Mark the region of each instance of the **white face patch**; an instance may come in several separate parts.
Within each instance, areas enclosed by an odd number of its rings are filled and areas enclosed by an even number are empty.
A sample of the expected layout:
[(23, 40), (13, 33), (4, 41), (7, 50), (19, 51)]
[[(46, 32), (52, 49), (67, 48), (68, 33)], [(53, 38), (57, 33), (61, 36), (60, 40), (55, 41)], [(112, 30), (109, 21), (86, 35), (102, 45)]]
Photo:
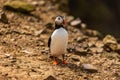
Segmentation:
[(58, 16), (57, 18), (56, 16), (55, 23), (59, 25), (64, 23), (62, 22), (64, 21), (62, 17), (60, 16)]

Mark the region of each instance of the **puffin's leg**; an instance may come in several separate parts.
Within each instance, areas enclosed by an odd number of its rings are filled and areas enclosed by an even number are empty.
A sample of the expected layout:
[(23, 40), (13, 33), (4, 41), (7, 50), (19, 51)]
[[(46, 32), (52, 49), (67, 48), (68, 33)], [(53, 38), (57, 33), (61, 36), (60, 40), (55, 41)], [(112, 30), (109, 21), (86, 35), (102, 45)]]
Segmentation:
[(67, 64), (67, 62), (65, 60), (65, 56), (66, 55), (62, 54), (62, 60), (63, 64)]
[(58, 63), (55, 56), (53, 56), (53, 64), (55, 65), (59, 64)]

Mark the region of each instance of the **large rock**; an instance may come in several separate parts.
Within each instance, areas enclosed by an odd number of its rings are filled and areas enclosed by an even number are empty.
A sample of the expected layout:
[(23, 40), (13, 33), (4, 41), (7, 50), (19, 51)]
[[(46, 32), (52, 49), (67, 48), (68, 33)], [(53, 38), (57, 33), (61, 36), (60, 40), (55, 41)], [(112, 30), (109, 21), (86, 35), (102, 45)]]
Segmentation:
[(12, 10), (20, 12), (28, 13), (36, 9), (35, 8), (33, 5), (32, 5), (26, 2), (20, 1), (8, 1), (10, 2), (6, 2), (4, 5), (4, 8), (8, 10)]
[(118, 49), (118, 45), (117, 41), (113, 36), (109, 35), (108, 35), (103, 39), (104, 47), (107, 51), (113, 50), (114, 51)]
[(111, 44), (116, 44), (117, 42), (117, 41), (114, 37), (110, 35), (106, 35), (104, 39), (103, 40), (104, 44), (113, 43)]
[(115, 35), (119, 37), (120, 37), (120, 30), (119, 32), (120, 28), (119, 26), (120, 26), (119, 20), (120, 22), (120, 17), (118, 13), (120, 13), (120, 5), (117, 3), (120, 3), (120, 1), (118, 0), (98, 0), (100, 1), (91, 0), (91, 2), (88, 0), (65, 0), (68, 1), (69, 11), (69, 13), (76, 17), (81, 16), (79, 17), (85, 21), (83, 22), (88, 22), (86, 23), (90, 26), (88, 27), (96, 30), (101, 31), (101, 33), (105, 34), (109, 33), (113, 35)]

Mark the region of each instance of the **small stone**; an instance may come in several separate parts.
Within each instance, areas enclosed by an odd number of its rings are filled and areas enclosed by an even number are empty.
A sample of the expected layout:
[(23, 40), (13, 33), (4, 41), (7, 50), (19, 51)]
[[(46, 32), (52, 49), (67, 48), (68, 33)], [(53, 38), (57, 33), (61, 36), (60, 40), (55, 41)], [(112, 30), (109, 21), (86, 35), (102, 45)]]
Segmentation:
[(38, 2), (36, 1), (31, 2), (32, 5), (38, 6)]
[(8, 58), (10, 57), (10, 54), (5, 54), (5, 57)]
[(32, 53), (31, 52), (27, 50), (23, 50), (22, 52), (28, 54)]
[(34, 1), (30, 4), (37, 6), (41, 5), (41, 6), (45, 4), (45, 1), (43, 0), (39, 1)]
[(84, 42), (81, 44), (82, 48), (88, 48), (88, 44), (85, 42)]
[(39, 5), (41, 5), (41, 6), (45, 4), (45, 2), (46, 1), (43, 0), (39, 1)]
[(98, 37), (90, 37), (92, 38), (88, 38), (89, 42), (93, 43), (94, 45), (97, 40), (98, 42)]
[(93, 30), (87, 29), (85, 33), (87, 35), (92, 36), (96, 36), (101, 37), (101, 33), (95, 30)]
[(87, 25), (85, 23), (81, 23), (81, 27), (82, 29), (86, 29)]
[(78, 26), (81, 22), (80, 18), (76, 18), (78, 19), (74, 20), (69, 24), (72, 26)]
[(37, 58), (41, 61), (43, 61), (47, 59), (47, 56), (43, 55), (41, 55), (41, 56)]
[(76, 64), (77, 66), (81, 66), (79, 65), (82, 63), (78, 62)]
[(117, 50), (120, 50), (120, 44), (118, 44)]
[(10, 63), (15, 63), (16, 61), (16, 59), (14, 59), (10, 61), (12, 62)]
[(99, 36), (100, 38), (101, 34), (99, 31), (94, 30), (92, 32), (93, 36)]
[(8, 20), (6, 14), (4, 12), (0, 12), (0, 21), (7, 24), (8, 22)]
[(90, 48), (90, 51), (93, 53), (99, 53), (103, 52), (103, 48), (97, 47), (92, 47), (94, 48)]
[(45, 79), (43, 80), (58, 80), (56, 78), (51, 75), (50, 75)]
[(74, 56), (76, 55), (72, 56), (71, 60), (72, 58), (72, 60), (77, 62), (80, 61), (79, 58), (79, 56)]
[(77, 38), (77, 42), (81, 42), (86, 40), (88, 38), (85, 36), (83, 37), (79, 37)]
[(83, 48), (77, 47), (75, 49), (76, 52), (86, 52), (87, 50)]
[(82, 64), (82, 69), (83, 69), (90, 72), (97, 72), (98, 71), (97, 68), (90, 64)]
[(75, 50), (75, 54), (80, 55), (84, 55), (84, 56), (88, 54), (88, 49), (80, 48), (81, 47), (76, 47)]
[(91, 42), (88, 42), (88, 47), (91, 47), (95, 45)]
[(96, 47), (103, 47), (104, 45), (105, 44), (101, 41), (97, 41), (95, 44)]

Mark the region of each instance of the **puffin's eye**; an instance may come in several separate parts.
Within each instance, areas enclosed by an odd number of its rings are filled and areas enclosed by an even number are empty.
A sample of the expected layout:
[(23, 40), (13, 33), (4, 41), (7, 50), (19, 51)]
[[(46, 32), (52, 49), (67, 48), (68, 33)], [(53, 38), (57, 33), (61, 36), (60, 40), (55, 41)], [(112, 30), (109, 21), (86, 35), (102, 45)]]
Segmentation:
[(60, 20), (60, 17), (57, 19)]

